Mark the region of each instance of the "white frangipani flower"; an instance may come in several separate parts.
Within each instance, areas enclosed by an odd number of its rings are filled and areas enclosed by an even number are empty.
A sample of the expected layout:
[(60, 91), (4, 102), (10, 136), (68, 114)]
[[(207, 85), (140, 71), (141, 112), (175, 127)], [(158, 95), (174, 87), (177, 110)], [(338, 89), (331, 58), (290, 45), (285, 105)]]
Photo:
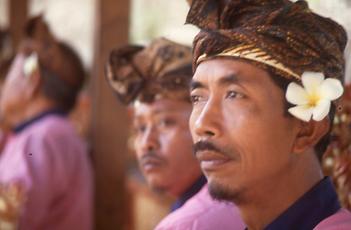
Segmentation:
[(26, 77), (30, 76), (38, 67), (38, 57), (36, 53), (33, 53), (29, 56), (28, 56), (24, 62), (23, 71)]
[(315, 72), (304, 72), (301, 79), (303, 87), (297, 83), (293, 82), (289, 84), (286, 93), (286, 100), (292, 104), (296, 105), (288, 110), (293, 116), (306, 122), (310, 121), (311, 118), (316, 121), (320, 121), (324, 119), (328, 114), (330, 109), (331, 101), (338, 99), (342, 95), (344, 90), (341, 82), (337, 79), (330, 78), (324, 79), (324, 74)]

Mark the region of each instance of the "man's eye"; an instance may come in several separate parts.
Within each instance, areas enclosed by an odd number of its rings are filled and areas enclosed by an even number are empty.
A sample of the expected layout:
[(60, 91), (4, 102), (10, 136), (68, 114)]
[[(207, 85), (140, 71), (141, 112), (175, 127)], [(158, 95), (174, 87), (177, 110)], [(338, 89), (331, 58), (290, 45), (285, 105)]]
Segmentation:
[(197, 95), (191, 95), (190, 99), (192, 103), (192, 104), (196, 104), (200, 101), (201, 97)]
[(232, 99), (233, 98), (243, 98), (243, 94), (239, 93), (235, 91), (229, 91), (226, 96), (226, 98)]
[(164, 127), (168, 127), (173, 125), (174, 123), (175, 125), (175, 120), (171, 119), (161, 119), (159, 122), (159, 126)]
[(134, 128), (136, 133), (142, 134), (143, 133), (146, 131), (146, 125), (139, 125)]

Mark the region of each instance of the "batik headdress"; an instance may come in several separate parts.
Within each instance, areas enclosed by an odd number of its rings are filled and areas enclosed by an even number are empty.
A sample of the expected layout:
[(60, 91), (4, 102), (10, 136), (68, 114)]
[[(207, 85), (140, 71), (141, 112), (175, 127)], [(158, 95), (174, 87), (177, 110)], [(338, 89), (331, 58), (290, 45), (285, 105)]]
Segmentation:
[(164, 38), (160, 38), (153, 41), (150, 45), (146, 47), (129, 45), (113, 50), (110, 55), (109, 60), (106, 66), (106, 76), (110, 85), (122, 103), (128, 104), (136, 100), (149, 103), (158, 98), (173, 98), (189, 100), (189, 85), (192, 75), (191, 64), (192, 56), (190, 47), (184, 46), (168, 40)]
[[(343, 52), (347, 42), (347, 36), (345, 30), (338, 24), (332, 20), (318, 15), (312, 12), (305, 1), (301, 0), (294, 3), (288, 0), (193, 0), (186, 22), (198, 26), (201, 30), (194, 40), (193, 68), (203, 61), (216, 57), (231, 57), (244, 59), (259, 67), (271, 70), (280, 76), (292, 81), (302, 82), (306, 89), (307, 81), (313, 78), (320, 85), (329, 86), (325, 88), (338, 88), (337, 92), (328, 98), (329, 104), (325, 103), (321, 116), (313, 116), (317, 121), (321, 119), (330, 105), (330, 101), (340, 97), (341, 84), (331, 80), (337, 79), (343, 82), (345, 65)], [(315, 91), (310, 98), (307, 91), (303, 97), (300, 108), (307, 107), (311, 104), (316, 105), (321, 101), (310, 101), (319, 97), (314, 97)], [(311, 118), (312, 114), (310, 113), (300, 119), (307, 121)], [(324, 76), (330, 84), (324, 84)], [(287, 100), (294, 104), (290, 99), (290, 93)], [(292, 87), (298, 91), (303, 92), (296, 87)], [(317, 75), (308, 73), (318, 73)]]

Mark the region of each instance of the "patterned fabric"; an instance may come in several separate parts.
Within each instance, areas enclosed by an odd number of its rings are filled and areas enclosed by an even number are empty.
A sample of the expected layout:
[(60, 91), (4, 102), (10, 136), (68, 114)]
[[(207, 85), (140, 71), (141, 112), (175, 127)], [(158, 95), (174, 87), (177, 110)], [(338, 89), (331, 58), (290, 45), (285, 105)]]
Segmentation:
[(122, 103), (127, 104), (135, 100), (139, 100), (145, 102), (151, 102), (155, 99), (162, 97), (171, 98), (176, 98), (189, 100), (189, 83), (192, 76), (191, 63), (192, 56), (190, 47), (188, 47), (175, 43), (164, 38), (160, 38), (153, 41), (149, 46), (145, 47), (129, 45), (113, 50), (110, 55), (109, 60), (106, 66), (106, 76), (110, 85)]
[(304, 71), (323, 72), (327, 78), (337, 78), (341, 80), (344, 78), (344, 62), (343, 53), (347, 40), (346, 32), (340, 25), (330, 19), (322, 17), (310, 11), (306, 2), (301, 0), (294, 3), (288, 0), (221, 0), (193, 0), (186, 22), (198, 26), (201, 30), (194, 40), (194, 54), (193, 63), (194, 69), (203, 60), (217, 56), (227, 56), (246, 59), (264, 68), (271, 68), (278, 74), (290, 79), (295, 77), (298, 81)]
[(0, 184), (0, 229), (17, 229), (18, 223), (21, 213), (23, 207), (26, 199), (25, 197), (24, 190), (21, 184), (14, 183), (8, 185), (4, 184)]

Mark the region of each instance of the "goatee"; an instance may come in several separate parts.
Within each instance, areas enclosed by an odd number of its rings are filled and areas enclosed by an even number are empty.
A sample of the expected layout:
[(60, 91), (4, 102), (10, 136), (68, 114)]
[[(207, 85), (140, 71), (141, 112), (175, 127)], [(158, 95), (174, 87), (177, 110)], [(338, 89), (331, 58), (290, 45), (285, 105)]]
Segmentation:
[(227, 186), (211, 182), (210, 184), (209, 182), (208, 189), (210, 194), (212, 198), (218, 201), (221, 201), (232, 202), (236, 204), (240, 204), (244, 202), (243, 194), (242, 191), (236, 190)]

